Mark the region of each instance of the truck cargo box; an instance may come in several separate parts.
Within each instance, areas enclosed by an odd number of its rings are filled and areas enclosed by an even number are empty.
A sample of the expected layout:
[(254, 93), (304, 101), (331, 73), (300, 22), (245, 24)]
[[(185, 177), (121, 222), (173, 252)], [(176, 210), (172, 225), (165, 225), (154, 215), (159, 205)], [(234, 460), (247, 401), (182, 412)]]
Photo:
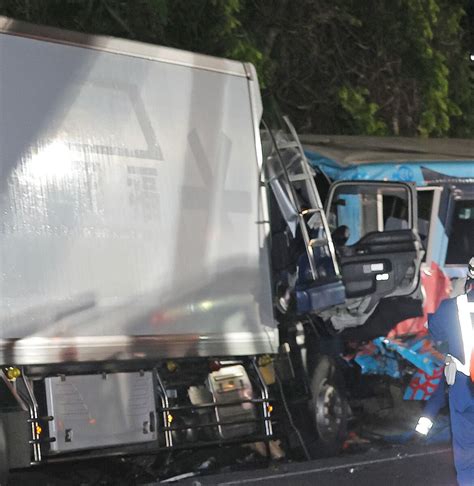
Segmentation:
[(259, 185), (261, 166), (259, 127), (261, 105), (256, 74), (250, 65), (135, 42), (34, 28), (0, 17), (0, 364), (30, 364), (139, 358), (223, 355), (246, 355), (275, 352), (277, 337), (272, 308), (266, 237), (268, 216)]

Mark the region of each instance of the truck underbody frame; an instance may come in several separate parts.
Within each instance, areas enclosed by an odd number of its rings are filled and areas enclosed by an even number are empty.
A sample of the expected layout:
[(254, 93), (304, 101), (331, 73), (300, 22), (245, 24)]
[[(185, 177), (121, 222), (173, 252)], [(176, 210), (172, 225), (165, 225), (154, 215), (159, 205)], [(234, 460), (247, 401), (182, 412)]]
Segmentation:
[[(88, 368), (81, 365), (67, 365), (68, 375), (63, 374), (65, 366), (27, 367), (20, 369), (21, 375), (16, 380), (8, 379), (4, 371), (0, 371), (0, 376), (23, 415), (15, 418), (17, 425), (24, 421), (28, 424), (29, 448), (23, 450), (23, 458), (16, 462), (17, 467), (113, 455), (148, 454), (184, 449), (241, 443), (263, 442), (267, 444), (274, 436), (274, 418), (271, 414), (273, 407), (268, 387), (260, 371), (257, 357), (242, 359), (185, 359), (150, 363), (144, 362), (131, 367), (122, 362), (121, 372), (98, 371), (96, 363), (92, 364), (93, 374), (79, 374)], [(95, 407), (102, 407), (106, 412), (112, 404), (102, 397), (97, 397), (97, 403), (88, 402), (81, 394), (81, 382), (91, 378), (98, 382), (120, 377), (133, 380), (146, 374), (152, 375), (153, 388), (156, 404), (150, 423), (146, 422), (147, 432), (155, 432), (155, 440), (132, 444), (123, 439), (117, 441), (117, 445), (87, 448), (87, 434), (83, 439), (82, 447), (76, 450), (69, 451), (62, 437), (58, 446), (59, 437), (51, 435), (53, 430), (70, 436), (66, 441), (73, 441), (73, 429), (67, 429), (67, 423), (74, 423), (74, 413), (80, 420), (86, 409), (90, 417), (89, 422), (98, 425), (94, 412)], [(74, 392), (61, 390), (53, 403), (55, 387), (50, 384), (52, 379), (56, 385), (74, 386)], [(65, 411), (61, 412), (59, 418), (49, 413), (56, 407), (59, 411), (63, 405), (65, 395), (67, 402)], [(8, 419), (7, 409), (3, 406), (0, 410), (0, 418)], [(218, 388), (212, 390), (212, 379)], [(191, 388), (196, 398), (191, 399)], [(126, 420), (128, 412), (122, 418)], [(134, 434), (140, 433), (139, 428)]]

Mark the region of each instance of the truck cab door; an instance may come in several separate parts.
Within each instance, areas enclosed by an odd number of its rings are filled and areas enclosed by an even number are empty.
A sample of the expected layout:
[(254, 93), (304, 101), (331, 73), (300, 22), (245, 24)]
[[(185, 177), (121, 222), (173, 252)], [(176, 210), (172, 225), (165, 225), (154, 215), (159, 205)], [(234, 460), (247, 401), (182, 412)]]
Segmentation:
[[(356, 304), (358, 317), (357, 324), (348, 321), (339, 323), (339, 328), (361, 325), (361, 316), (370, 314), (382, 299), (411, 296), (420, 288), (420, 267), (424, 252), (417, 229), (417, 197), (414, 185), (405, 183), (390, 182), (341, 181), (332, 185), (329, 192), (326, 207), (326, 214), (339, 262), (346, 293), (346, 298)], [(337, 320), (332, 319), (333, 323), (338, 329)]]

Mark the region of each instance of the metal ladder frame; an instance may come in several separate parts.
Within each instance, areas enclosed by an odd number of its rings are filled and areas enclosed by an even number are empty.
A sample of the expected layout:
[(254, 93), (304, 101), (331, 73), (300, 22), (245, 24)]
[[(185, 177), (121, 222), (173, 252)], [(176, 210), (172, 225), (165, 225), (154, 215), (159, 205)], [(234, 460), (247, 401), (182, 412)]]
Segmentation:
[[(279, 145), (273, 133), (264, 122), (264, 126), (270, 135), (279, 162), (282, 169), (284, 179), (289, 189), (288, 196), (295, 209), (298, 214), (298, 222), (305, 245), (308, 257), (311, 273), (314, 281), (319, 277), (314, 258), (314, 248), (327, 246), (334, 270), (335, 276), (340, 278), (341, 274), (337, 258), (335, 248), (332, 239), (323, 205), (307, 160), (295, 129), (287, 116), (283, 117), (293, 141), (280, 144)], [(300, 165), (302, 173), (291, 176), (284, 162), (281, 151), (292, 147), (298, 151)], [(323, 232), (325, 236), (314, 239), (310, 238), (305, 218), (309, 214), (318, 214), (321, 223), (320, 228)], [(310, 199), (311, 208), (303, 210), (299, 204), (293, 182), (304, 182)]]

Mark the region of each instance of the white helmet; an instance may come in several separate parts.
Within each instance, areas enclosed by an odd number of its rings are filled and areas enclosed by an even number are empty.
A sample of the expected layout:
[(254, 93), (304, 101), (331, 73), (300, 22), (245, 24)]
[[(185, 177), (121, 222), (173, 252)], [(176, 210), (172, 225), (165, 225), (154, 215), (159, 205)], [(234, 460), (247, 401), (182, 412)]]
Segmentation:
[(468, 264), (466, 279), (465, 288), (464, 288), (466, 295), (472, 288), (472, 286), (474, 282), (474, 257), (471, 257)]
[(470, 260), (468, 264), (468, 268), (467, 275), (468, 280), (474, 280), (474, 255)]
[(467, 268), (466, 276), (461, 278), (455, 278), (451, 281), (452, 287), (450, 294), (450, 298), (455, 298), (461, 295), (468, 293), (472, 287), (474, 283), (474, 256), (470, 258), (468, 263)]

